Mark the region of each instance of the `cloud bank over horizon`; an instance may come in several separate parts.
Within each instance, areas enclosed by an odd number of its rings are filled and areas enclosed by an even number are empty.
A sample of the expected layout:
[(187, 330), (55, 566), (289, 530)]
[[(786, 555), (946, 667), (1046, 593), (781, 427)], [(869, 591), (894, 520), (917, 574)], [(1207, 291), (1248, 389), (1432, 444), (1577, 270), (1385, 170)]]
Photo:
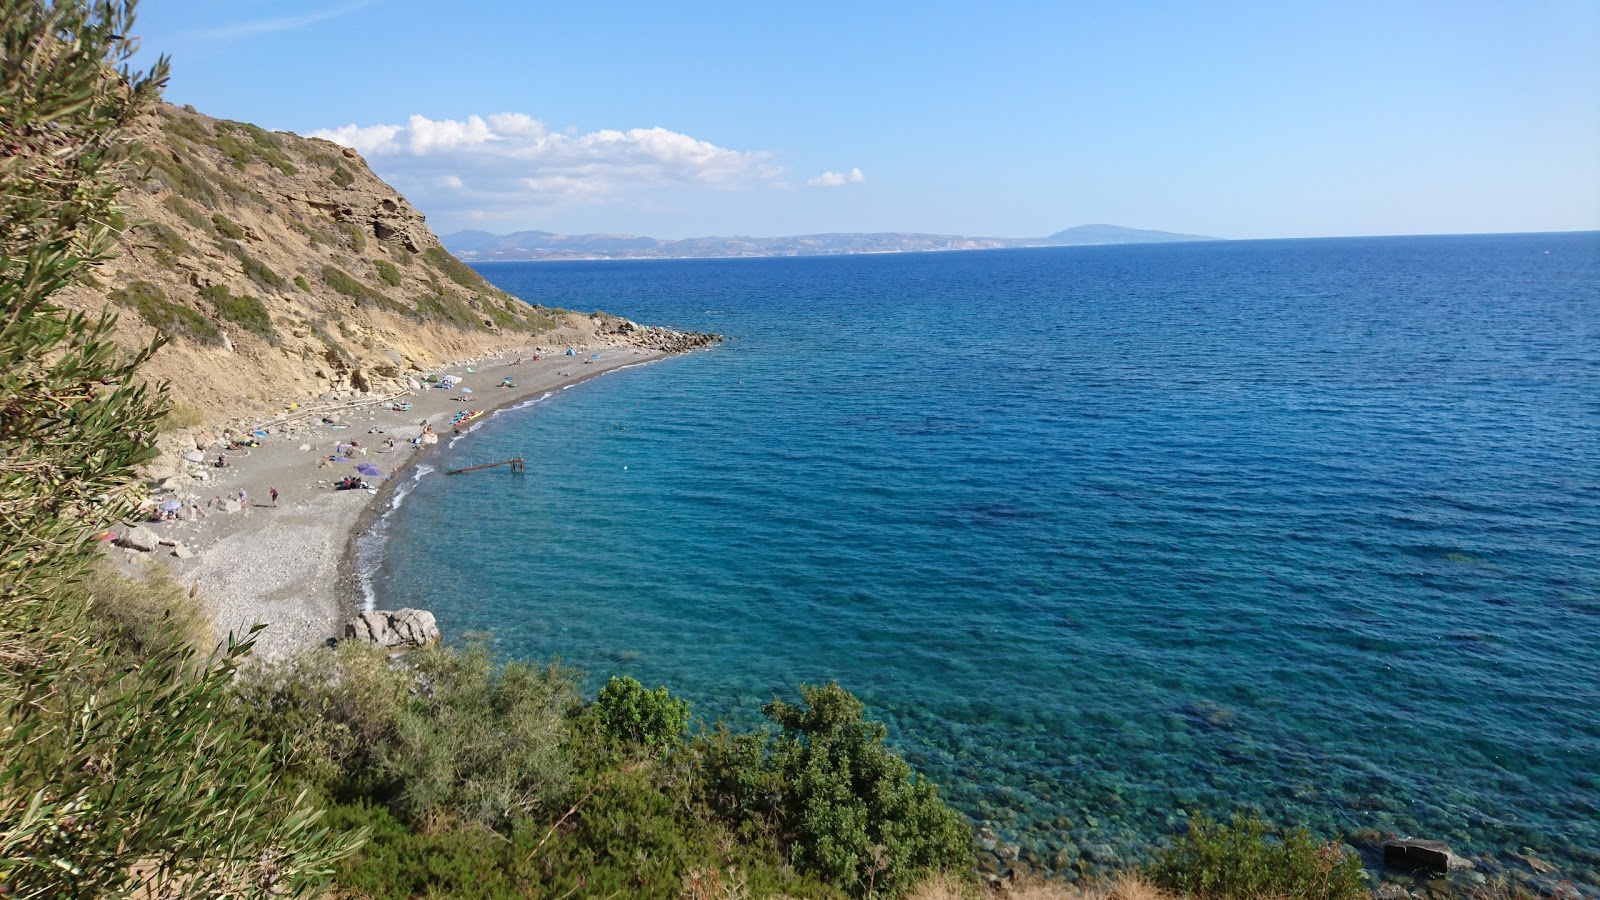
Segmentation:
[[(309, 132), (313, 136), (358, 150), (381, 175), (408, 193), (418, 206), (456, 220), (500, 219), (530, 207), (583, 203), (627, 202), (666, 188), (730, 191), (793, 188), (772, 152), (731, 149), (662, 127), (598, 130), (585, 133), (551, 130), (543, 121), (522, 113), (506, 112), (454, 120), (412, 115), (405, 124), (348, 125)], [(811, 186), (837, 186), (865, 181), (857, 167), (843, 172), (826, 172), (805, 182)]]

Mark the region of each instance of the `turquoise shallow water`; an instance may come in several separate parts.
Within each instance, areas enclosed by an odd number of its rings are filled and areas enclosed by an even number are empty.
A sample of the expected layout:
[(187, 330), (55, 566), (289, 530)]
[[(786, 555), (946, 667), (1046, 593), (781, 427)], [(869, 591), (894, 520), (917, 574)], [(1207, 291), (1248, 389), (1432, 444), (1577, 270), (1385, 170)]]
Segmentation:
[(673, 687), (704, 717), (755, 722), (760, 704), (804, 681), (840, 680), (891, 725), (893, 741), (963, 809), (1047, 859), (1061, 849), (1129, 859), (1194, 809), (1251, 809), (1336, 835), (1367, 827), (1442, 838), (1473, 854), (1533, 850), (1588, 884), (1600, 883), (1600, 235), (1253, 242), (809, 259), (486, 265), (485, 275), (527, 300), (727, 334), (721, 348), (612, 374), (493, 419), (435, 463), (441, 468), (525, 455), (528, 476), (422, 477), (383, 527), (387, 548), (373, 584), (384, 604), (428, 606), (450, 636), (484, 630), (507, 657), (561, 657), (600, 680), (614, 672)]

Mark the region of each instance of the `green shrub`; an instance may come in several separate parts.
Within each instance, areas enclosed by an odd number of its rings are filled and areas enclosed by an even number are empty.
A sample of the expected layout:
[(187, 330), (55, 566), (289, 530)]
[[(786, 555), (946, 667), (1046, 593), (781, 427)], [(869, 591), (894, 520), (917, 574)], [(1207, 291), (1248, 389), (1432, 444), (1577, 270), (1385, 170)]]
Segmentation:
[(249, 189), (220, 170), (212, 170), (211, 177), (213, 182), (224, 196), (236, 203), (242, 204), (261, 200), (261, 195)]
[(348, 360), (353, 358), (349, 352), (319, 324), (314, 323), (309, 326), (312, 334), (317, 337), (326, 349), (334, 353), (336, 357)]
[(195, 249), (172, 228), (162, 223), (150, 222), (141, 227), (143, 242), (150, 251), (154, 259), (163, 265), (170, 266), (180, 258), (197, 256)]
[(335, 164), (330, 177), (331, 181), (338, 187), (343, 188), (349, 188), (354, 182), (354, 176), (341, 164)]
[(882, 744), (887, 732), (883, 723), (865, 720), (863, 703), (833, 682), (825, 686), (801, 686), (802, 702), (796, 706), (777, 699), (763, 708), (764, 714), (784, 729), (774, 745), (771, 762), (784, 788), (778, 805), (784, 829), (793, 835), (789, 853), (797, 869), (815, 874), (859, 896), (899, 891), (930, 872), (968, 869), (973, 865), (971, 829), (957, 813), (938, 798), (936, 786), (912, 772), (905, 760)]
[(334, 290), (340, 294), (358, 300), (364, 300), (377, 301), (385, 298), (377, 291), (364, 285), (346, 272), (330, 264), (323, 267), (321, 272), (323, 280)]
[[(0, 80), (6, 160), (0, 167), (0, 308), (8, 312), (0, 333), (0, 445), (5, 448), (0, 500), (0, 760), (4, 760), (4, 801), (0, 803), (0, 880), (8, 897), (307, 896), (318, 894), (357, 836), (333, 835), (318, 826), (319, 809), (285, 786), (230, 712), (231, 685), (249, 649), (248, 639), (205, 659), (194, 652), (164, 586), (86, 581), (102, 551), (96, 535), (135, 518), (143, 494), (134, 468), (155, 458), (154, 436), (167, 403), (164, 384), (143, 378), (141, 368), (165, 342), (124, 349), (114, 339), (116, 315), (75, 313), (56, 294), (111, 257), (115, 244), (110, 223), (120, 185), (131, 176), (126, 156), (135, 123), (155, 113), (167, 69), (164, 57), (146, 74), (129, 66), (136, 44), (131, 1), (55, 0), (7, 4), (0, 25), (7, 77)], [(195, 314), (171, 304), (152, 285), (137, 282), (120, 288), (114, 299), (149, 316)]]
[(460, 328), (469, 329), (482, 329), (483, 325), (482, 317), (455, 295), (442, 292), (420, 297), (416, 300), (416, 308), (427, 319), (447, 322)]
[(288, 282), (263, 262), (250, 255), (241, 244), (234, 242), (222, 242), (221, 246), (228, 253), (240, 261), (245, 274), (258, 285), (280, 291), (288, 287)]
[(308, 650), (283, 661), (254, 667), (239, 683), (239, 711), (253, 736), (271, 749), (277, 767), (304, 778), (331, 795), (383, 794), (393, 788), (383, 768), (385, 752), (394, 745), (414, 678), (411, 673), (390, 666), (382, 650), (346, 640), (333, 649)]
[(384, 260), (376, 260), (374, 265), (380, 280), (392, 287), (399, 287), (402, 282), (401, 275), (394, 265)]
[(1265, 896), (1293, 900), (1364, 900), (1370, 892), (1359, 859), (1334, 844), (1318, 844), (1304, 827), (1292, 830), (1278, 838), (1269, 837), (1260, 818), (1235, 815), (1230, 824), (1221, 824), (1203, 815), (1190, 818), (1187, 831), (1176, 838), (1172, 846), (1161, 854), (1147, 873), (1156, 883), (1171, 890), (1203, 900), (1248, 900)]
[(293, 280), (293, 282), (297, 289), (303, 292), (310, 293), (311, 289), (309, 284), (305, 278), (301, 275), (296, 275)]
[(191, 308), (168, 301), (162, 288), (149, 282), (138, 280), (112, 291), (108, 298), (115, 304), (135, 309), (143, 321), (168, 335), (188, 338), (202, 344), (217, 345), (221, 343), (221, 334), (213, 323)]
[(244, 229), (219, 213), (213, 215), (211, 221), (217, 232), (224, 237), (233, 240), (242, 240), (245, 236)]
[(475, 292), (486, 292), (492, 289), (482, 276), (441, 247), (430, 247), (422, 253), (425, 259), (452, 281), (461, 286)]
[(236, 323), (247, 330), (272, 340), (276, 336), (268, 313), (263, 303), (253, 296), (233, 296), (226, 285), (216, 284), (201, 289), (200, 293), (203, 298), (211, 302), (219, 318)]
[(340, 230), (344, 233), (352, 250), (358, 253), (365, 252), (367, 245), (367, 236), (365, 230), (357, 224), (346, 222), (339, 225)]
[(202, 212), (176, 194), (171, 194), (163, 198), (162, 203), (182, 219), (195, 228), (207, 233), (213, 232), (214, 228), (209, 218), (205, 216)]
[(591, 714), (604, 733), (612, 740), (642, 747), (651, 753), (666, 753), (682, 747), (689, 722), (689, 704), (684, 700), (672, 696), (665, 686), (648, 691), (634, 678), (613, 676), (600, 692), (591, 710)]
[(174, 155), (155, 148), (144, 150), (143, 159), (150, 167), (150, 176), (181, 196), (205, 206), (215, 206), (219, 201), (219, 196), (213, 184), (197, 168), (194, 160), (174, 159)]
[(308, 240), (313, 246), (319, 246), (324, 243), (323, 238), (319, 233), (296, 219), (290, 219), (289, 222), (291, 228), (298, 232)]
[(170, 133), (191, 142), (203, 144), (209, 143), (211, 136), (211, 132), (201, 120), (182, 117), (174, 117), (165, 120), (166, 130)]
[(464, 651), (435, 649), (413, 654), (418, 675), (426, 688), (412, 699), (385, 767), (402, 787), (392, 805), (415, 822), (442, 814), (490, 826), (504, 826), (517, 817), (546, 809), (562, 796), (570, 778), (569, 760), (562, 746), (568, 713), (578, 702), (573, 678), (560, 667), (511, 662), (497, 667), (485, 648), (476, 646)]
[(159, 427), (161, 431), (168, 432), (204, 425), (207, 420), (204, 410), (191, 405), (180, 403), (174, 403), (160, 421)]
[(83, 587), (90, 598), (91, 631), (96, 645), (111, 648), (122, 657), (135, 659), (179, 651), (204, 656), (217, 646), (211, 622), (194, 598), (189, 597), (166, 566), (147, 566), (136, 578), (122, 575), (109, 560), (103, 558), (97, 561)]

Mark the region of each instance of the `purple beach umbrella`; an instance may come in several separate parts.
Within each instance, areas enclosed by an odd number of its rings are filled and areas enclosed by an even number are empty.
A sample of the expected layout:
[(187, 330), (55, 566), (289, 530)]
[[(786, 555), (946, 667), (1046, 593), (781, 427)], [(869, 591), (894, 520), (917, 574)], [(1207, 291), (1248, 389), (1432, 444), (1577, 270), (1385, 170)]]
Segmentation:
[(365, 476), (372, 477), (377, 477), (382, 474), (381, 470), (375, 465), (371, 463), (362, 463), (356, 466), (356, 471)]

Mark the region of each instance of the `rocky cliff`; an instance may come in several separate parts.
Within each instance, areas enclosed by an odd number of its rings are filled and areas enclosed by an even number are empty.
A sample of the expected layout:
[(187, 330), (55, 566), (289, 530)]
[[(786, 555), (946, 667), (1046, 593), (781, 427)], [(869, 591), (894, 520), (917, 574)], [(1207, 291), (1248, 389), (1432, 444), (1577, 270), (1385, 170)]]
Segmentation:
[(442, 362), (524, 346), (622, 342), (669, 349), (693, 347), (699, 338), (634, 324), (612, 316), (551, 310), (494, 288), (443, 248), (417, 209), (373, 174), (355, 150), (165, 105), (139, 129), (144, 167), (122, 192), (126, 213), (120, 255), (68, 300), (87, 310), (111, 305), (121, 313), (118, 337), (132, 346), (164, 332), (173, 338), (145, 369), (152, 378), (167, 379), (190, 424), (269, 413), (292, 401), (334, 392), (381, 391), (396, 387), (409, 371), (425, 370)]

